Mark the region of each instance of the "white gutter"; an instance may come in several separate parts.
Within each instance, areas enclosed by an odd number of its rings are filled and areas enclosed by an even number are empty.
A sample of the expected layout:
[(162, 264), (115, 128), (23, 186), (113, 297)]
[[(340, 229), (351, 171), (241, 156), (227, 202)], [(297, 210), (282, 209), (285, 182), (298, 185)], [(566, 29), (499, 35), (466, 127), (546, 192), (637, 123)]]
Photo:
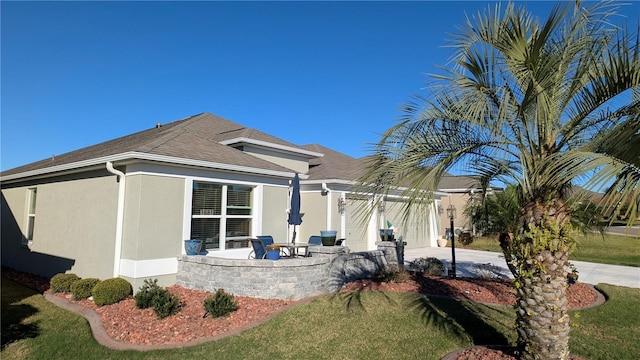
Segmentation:
[(331, 228), (332, 220), (331, 212), (332, 196), (332, 190), (327, 187), (326, 183), (322, 183), (322, 191), (325, 193), (327, 206), (326, 211), (326, 223), (325, 228), (328, 230), (333, 230), (333, 228)]
[(119, 184), (118, 199), (117, 211), (115, 245), (114, 254), (113, 277), (118, 277), (120, 272), (120, 264), (122, 248), (123, 223), (124, 217), (125, 184), (125, 174), (113, 167), (113, 163), (107, 160), (106, 165), (106, 170), (117, 176)]

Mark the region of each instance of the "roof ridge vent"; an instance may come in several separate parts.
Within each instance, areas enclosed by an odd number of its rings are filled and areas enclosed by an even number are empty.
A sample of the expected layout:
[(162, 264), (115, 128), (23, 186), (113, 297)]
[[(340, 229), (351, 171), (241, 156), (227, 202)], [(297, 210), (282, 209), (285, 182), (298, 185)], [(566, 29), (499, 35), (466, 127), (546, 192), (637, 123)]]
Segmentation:
[(163, 125), (163, 124), (158, 122), (157, 124), (156, 122), (155, 128), (157, 129), (162, 127)]

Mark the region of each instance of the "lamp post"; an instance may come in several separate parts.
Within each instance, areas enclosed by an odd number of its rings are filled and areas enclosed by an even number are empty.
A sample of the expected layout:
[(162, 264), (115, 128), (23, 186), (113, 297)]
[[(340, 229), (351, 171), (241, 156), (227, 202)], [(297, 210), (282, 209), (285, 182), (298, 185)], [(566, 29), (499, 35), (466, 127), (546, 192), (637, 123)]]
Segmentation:
[(447, 214), (450, 220), (451, 239), (452, 243), (452, 260), (451, 273), (448, 275), (451, 277), (456, 278), (456, 272), (455, 249), (455, 239), (454, 224), (454, 220), (456, 216), (456, 210), (455, 206), (451, 205), (449, 205), (449, 207), (445, 210), (447, 210)]

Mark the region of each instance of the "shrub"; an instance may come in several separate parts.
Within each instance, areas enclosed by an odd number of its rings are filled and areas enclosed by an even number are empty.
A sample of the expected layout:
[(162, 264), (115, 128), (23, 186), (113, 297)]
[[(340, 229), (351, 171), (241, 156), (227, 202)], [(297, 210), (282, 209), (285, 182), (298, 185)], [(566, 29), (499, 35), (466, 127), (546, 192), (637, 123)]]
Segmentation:
[(442, 262), (438, 259), (434, 257), (430, 257), (426, 258), (418, 258), (410, 262), (410, 266), (414, 271), (428, 275), (434, 275), (439, 276), (443, 274), (444, 270), (444, 266)]
[(469, 244), (473, 243), (473, 237), (470, 232), (462, 232), (458, 237), (457, 241), (458, 241), (460, 245), (464, 246), (471, 245)]
[(379, 274), (381, 280), (385, 282), (396, 283), (401, 283), (407, 281), (410, 277), (409, 273), (403, 269), (396, 265), (390, 265), (383, 268)]
[(124, 279), (120, 278), (110, 278), (112, 279), (107, 279), (100, 282), (93, 287), (92, 294), (96, 305), (100, 306), (113, 304), (125, 299), (132, 293), (132, 287), (130, 283)]
[(218, 289), (215, 295), (209, 297), (205, 300), (203, 305), (206, 311), (205, 315), (210, 314), (214, 318), (227, 316), (230, 313), (237, 310), (238, 306), (235, 300), (233, 295), (227, 293), (222, 289)]
[(60, 273), (53, 276), (50, 281), (50, 287), (51, 291), (55, 293), (62, 292), (70, 292), (72, 284), (80, 279), (76, 274), (70, 273), (64, 274), (66, 273)]
[(144, 284), (135, 295), (134, 297), (136, 305), (139, 309), (144, 309), (152, 307), (152, 301), (154, 297), (161, 289), (157, 284), (157, 279), (152, 280), (148, 279), (144, 279)]
[(93, 287), (101, 281), (96, 278), (84, 278), (86, 279), (81, 279), (74, 282), (71, 286), (71, 291), (73, 295), (73, 300), (79, 300), (86, 299), (91, 296)]
[(165, 289), (160, 289), (156, 294), (153, 299), (152, 304), (153, 309), (159, 319), (165, 318), (178, 312), (180, 308), (180, 302), (178, 296), (172, 293)]
[(157, 279), (152, 280), (146, 279), (143, 286), (139, 290), (134, 297), (138, 308), (143, 309), (151, 307), (160, 319), (167, 317), (174, 314), (179, 311), (180, 307), (179, 299), (176, 295), (171, 293), (167, 290), (158, 286)]

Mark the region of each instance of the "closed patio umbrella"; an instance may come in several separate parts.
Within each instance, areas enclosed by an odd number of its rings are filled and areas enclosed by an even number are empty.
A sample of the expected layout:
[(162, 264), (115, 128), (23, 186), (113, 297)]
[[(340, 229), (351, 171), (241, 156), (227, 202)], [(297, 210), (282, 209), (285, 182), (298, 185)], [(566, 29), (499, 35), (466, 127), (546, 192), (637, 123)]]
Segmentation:
[(295, 243), (296, 235), (296, 225), (300, 225), (302, 222), (302, 218), (300, 212), (300, 186), (299, 177), (297, 173), (296, 173), (293, 179), (292, 184), (291, 201), (290, 208), (288, 216), (288, 224), (294, 226), (293, 236), (292, 243)]

